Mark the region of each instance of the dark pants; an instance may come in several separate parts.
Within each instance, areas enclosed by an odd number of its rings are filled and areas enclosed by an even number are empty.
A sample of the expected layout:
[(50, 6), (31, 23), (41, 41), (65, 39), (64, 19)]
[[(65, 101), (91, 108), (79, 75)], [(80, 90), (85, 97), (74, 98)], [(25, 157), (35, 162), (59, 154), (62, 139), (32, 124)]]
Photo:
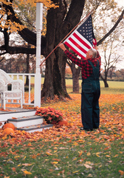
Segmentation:
[(93, 72), (93, 74), (89, 77), (88, 78), (83, 80), (82, 85), (82, 91), (81, 104), (81, 108), (82, 122), (84, 129), (89, 129), (98, 128), (99, 126), (99, 104), (100, 90), (99, 77), (98, 66), (96, 67), (92, 66), (94, 67)]

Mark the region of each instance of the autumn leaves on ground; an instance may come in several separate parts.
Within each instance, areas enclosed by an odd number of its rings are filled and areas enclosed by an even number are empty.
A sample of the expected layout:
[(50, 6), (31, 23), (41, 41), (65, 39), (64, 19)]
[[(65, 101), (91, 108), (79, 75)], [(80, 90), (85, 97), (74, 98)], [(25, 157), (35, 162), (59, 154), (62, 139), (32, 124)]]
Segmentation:
[(63, 114), (63, 119), (67, 120), (68, 124), (56, 126), (53, 126), (52, 128), (44, 130), (41, 132), (29, 133), (22, 131), (17, 131), (16, 129), (14, 136), (9, 136), (3, 135), (3, 129), (0, 130), (0, 177), (8, 178), (15, 177), (29, 177), (33, 178), (62, 177), (64, 178), (69, 177), (74, 177), (78, 178), (82, 177), (105, 178), (118, 178), (124, 177), (124, 94), (105, 94), (101, 95), (100, 100), (100, 130), (88, 131), (89, 132), (80, 131), (81, 124), (80, 105), (80, 94), (71, 94), (72, 100), (68, 100), (65, 102), (55, 101), (41, 104), (43, 108), (53, 108), (57, 110)]

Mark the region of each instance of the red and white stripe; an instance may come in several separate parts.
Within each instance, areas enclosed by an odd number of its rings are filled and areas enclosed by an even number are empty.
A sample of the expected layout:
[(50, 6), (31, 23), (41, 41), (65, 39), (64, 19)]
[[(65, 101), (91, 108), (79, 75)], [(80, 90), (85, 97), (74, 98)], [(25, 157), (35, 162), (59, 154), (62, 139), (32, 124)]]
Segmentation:
[(89, 41), (84, 38), (79, 32), (75, 30), (64, 42), (64, 44), (65, 44), (70, 48), (76, 53), (83, 59), (87, 58), (86, 57), (86, 53), (87, 53), (89, 49), (93, 48)]

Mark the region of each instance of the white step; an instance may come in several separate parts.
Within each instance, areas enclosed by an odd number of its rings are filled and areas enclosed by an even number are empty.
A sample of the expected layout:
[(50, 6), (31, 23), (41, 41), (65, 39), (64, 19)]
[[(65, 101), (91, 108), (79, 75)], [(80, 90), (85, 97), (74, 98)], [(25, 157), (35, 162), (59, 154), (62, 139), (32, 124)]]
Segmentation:
[(42, 131), (44, 129), (48, 129), (52, 127), (54, 125), (50, 124), (46, 125), (40, 124), (42, 125), (36, 125), (28, 127), (18, 128), (18, 130), (23, 130), (27, 132), (31, 132), (29, 133), (33, 132)]
[(27, 127), (35, 125), (38, 125), (43, 123), (43, 117), (34, 115), (34, 116), (21, 117), (16, 119), (8, 119), (7, 122), (9, 122), (15, 125), (16, 128)]
[(24, 110), (18, 110), (14, 111), (14, 110), (10, 112), (11, 111), (1, 111), (0, 114), (0, 122), (4, 122), (7, 121), (7, 120), (12, 118), (13, 117), (17, 118), (22, 117), (32, 116), (35, 115), (36, 111), (37, 110), (26, 109), (22, 109)]
[[(41, 116), (37, 116), (35, 115), (36, 111), (37, 110), (24, 109), (20, 110), (22, 109), (16, 109), (16, 112), (15, 110), (11, 111), (13, 110), (6, 112), (8, 111), (0, 111), (0, 121), (2, 124), (0, 127), (1, 129), (2, 127), (3, 126), (5, 122), (9, 122), (15, 125), (15, 127), (19, 130), (25, 130), (27, 132), (31, 132), (42, 131), (43, 129), (47, 129), (52, 127), (53, 126), (52, 124), (44, 125), (43, 124), (43, 118)], [(14, 118), (16, 119), (13, 119)]]

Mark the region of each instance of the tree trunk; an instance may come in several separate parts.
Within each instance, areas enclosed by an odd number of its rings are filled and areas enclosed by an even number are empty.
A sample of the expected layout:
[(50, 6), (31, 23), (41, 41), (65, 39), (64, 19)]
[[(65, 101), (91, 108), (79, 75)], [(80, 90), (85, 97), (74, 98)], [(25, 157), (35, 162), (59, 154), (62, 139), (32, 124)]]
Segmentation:
[(80, 67), (76, 68), (76, 65), (73, 63), (71, 63), (67, 62), (70, 67), (72, 72), (73, 86), (73, 92), (75, 93), (79, 93), (79, 77), (80, 71)]
[[(28, 54), (27, 53), (26, 64), (26, 73), (29, 73), (30, 68), (29, 65), (29, 59), (30, 55)], [(30, 85), (29, 84), (29, 77), (27, 75), (26, 80), (26, 86)], [(28, 44), (28, 47), (30, 47), (30, 44)]]
[[(27, 54), (26, 63), (26, 73), (29, 73), (29, 54)], [(29, 80), (27, 75), (26, 77), (26, 86), (30, 85), (29, 84)]]
[(102, 74), (101, 76), (101, 80), (102, 79), (104, 83), (104, 87), (106, 88), (110, 86), (108, 84), (107, 81), (107, 77), (103, 78)]
[[(85, 0), (72, 0), (72, 2), (70, 6), (70, 9), (65, 19), (66, 12), (66, 4), (63, 5), (62, 1), (60, 0), (56, 0), (59, 4), (59, 8), (55, 9), (51, 9), (48, 11), (47, 18), (47, 26), (46, 45), (46, 56), (53, 50), (66, 35), (79, 21), (82, 14), (83, 9)], [(60, 98), (66, 98), (66, 97), (70, 98), (66, 90), (65, 77), (66, 57), (63, 52), (60, 48), (57, 48), (46, 61), (45, 79), (41, 95), (44, 99), (45, 101), (48, 97), (53, 100), (55, 94), (56, 95)], [(74, 11), (76, 12), (76, 16), (74, 15)]]
[(73, 92), (75, 93), (79, 93), (79, 75), (77, 74), (75, 75), (73, 75)]

